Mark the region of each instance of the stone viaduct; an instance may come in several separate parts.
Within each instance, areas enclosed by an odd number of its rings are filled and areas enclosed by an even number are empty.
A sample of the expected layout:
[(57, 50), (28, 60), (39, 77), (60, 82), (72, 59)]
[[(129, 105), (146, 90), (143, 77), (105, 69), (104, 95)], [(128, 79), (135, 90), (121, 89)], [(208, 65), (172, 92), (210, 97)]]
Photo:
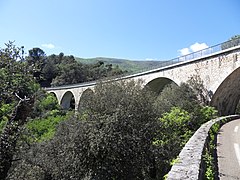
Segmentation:
[[(169, 83), (173, 82), (179, 85), (182, 82), (186, 82), (192, 75), (198, 75), (203, 81), (205, 86), (211, 95), (211, 100), (210, 98), (211, 105), (215, 106), (219, 111), (221, 115), (234, 114), (240, 98), (240, 45), (223, 50), (219, 49), (213, 52), (213, 47), (185, 56), (177, 58), (178, 61), (171, 60), (172, 64), (159, 68), (154, 69), (147, 71), (126, 76), (116, 79), (117, 80), (126, 79), (143, 80), (143, 86), (149, 86), (154, 91), (158, 93)], [(89, 83), (76, 84), (65, 86), (46, 88), (47, 92), (55, 94), (61, 106), (66, 109), (70, 108), (71, 100), (75, 102), (75, 110), (77, 110), (84, 104), (81, 104), (81, 100), (84, 96), (88, 96), (89, 93), (93, 93), (96, 82), (91, 82)], [(205, 53), (209, 51), (212, 53)]]

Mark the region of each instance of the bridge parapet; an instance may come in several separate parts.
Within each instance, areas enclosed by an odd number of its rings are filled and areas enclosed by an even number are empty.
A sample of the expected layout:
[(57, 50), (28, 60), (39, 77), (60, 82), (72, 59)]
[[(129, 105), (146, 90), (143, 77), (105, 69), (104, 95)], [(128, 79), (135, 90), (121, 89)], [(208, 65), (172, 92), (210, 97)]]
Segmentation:
[(180, 152), (178, 161), (174, 164), (168, 174), (167, 180), (178, 180), (182, 179), (187, 180), (192, 180), (203, 179), (204, 173), (205, 172), (203, 164), (203, 158), (202, 156), (209, 139), (209, 132), (212, 126), (216, 123), (223, 123), (224, 120), (230, 121), (236, 119), (240, 117), (239, 115), (231, 115), (229, 116), (221, 117), (207, 122), (200, 127), (189, 140), (184, 147), (181, 152)]

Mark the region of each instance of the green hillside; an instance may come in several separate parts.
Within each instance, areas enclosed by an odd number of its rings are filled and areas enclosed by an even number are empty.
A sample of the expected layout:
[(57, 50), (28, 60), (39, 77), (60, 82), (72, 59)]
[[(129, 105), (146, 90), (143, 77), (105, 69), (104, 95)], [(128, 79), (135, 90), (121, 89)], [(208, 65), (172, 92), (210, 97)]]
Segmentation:
[(156, 67), (161, 66), (159, 65), (163, 63), (166, 61), (139, 61), (123, 59), (111, 58), (98, 57), (94, 58), (79, 58), (75, 57), (76, 60), (82, 62), (80, 63), (88, 64), (95, 63), (99, 61), (103, 61), (106, 64), (113, 64), (111, 65), (116, 66), (118, 65), (122, 70), (126, 70), (129, 72), (138, 72), (149, 69), (152, 69)]

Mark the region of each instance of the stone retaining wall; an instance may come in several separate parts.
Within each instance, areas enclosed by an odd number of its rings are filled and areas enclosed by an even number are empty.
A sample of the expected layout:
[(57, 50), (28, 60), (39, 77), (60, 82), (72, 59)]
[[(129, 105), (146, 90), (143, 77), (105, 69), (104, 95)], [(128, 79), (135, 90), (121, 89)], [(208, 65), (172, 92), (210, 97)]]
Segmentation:
[(221, 117), (207, 122), (200, 127), (189, 140), (184, 147), (180, 153), (176, 164), (174, 164), (168, 174), (168, 180), (183, 180), (190, 179), (192, 180), (203, 179), (204, 171), (202, 167), (202, 156), (203, 152), (208, 140), (209, 131), (213, 124), (217, 123), (221, 123), (224, 120), (230, 121), (236, 119), (240, 117), (239, 115), (231, 115), (229, 116)]

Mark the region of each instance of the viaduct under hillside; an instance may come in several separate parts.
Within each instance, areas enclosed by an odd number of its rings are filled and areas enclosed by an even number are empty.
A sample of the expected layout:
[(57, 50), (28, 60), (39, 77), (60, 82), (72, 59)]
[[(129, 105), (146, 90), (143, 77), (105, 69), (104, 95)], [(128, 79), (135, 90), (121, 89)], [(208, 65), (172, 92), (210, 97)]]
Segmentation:
[[(117, 79), (132, 79), (137, 80), (141, 79), (143, 82), (143, 86), (149, 86), (154, 91), (158, 93), (168, 84), (173, 82), (179, 85), (181, 82), (185, 82), (192, 76), (196, 75), (200, 77), (208, 91), (211, 95), (210, 99), (211, 105), (215, 106), (219, 111), (221, 115), (234, 114), (240, 98), (240, 46), (238, 43), (236, 46), (222, 50), (220, 45), (211, 47), (207, 49), (174, 59), (169, 61), (170, 65), (122, 77)], [(72, 99), (75, 103), (75, 110), (79, 110), (83, 104), (81, 104), (81, 100), (85, 97), (94, 92), (94, 87), (97, 82), (91, 82), (89, 83), (75, 84), (71, 85), (47, 88), (46, 89), (47, 92), (55, 94), (61, 106), (65, 109), (69, 109)], [(217, 51), (213, 49), (217, 47)]]

